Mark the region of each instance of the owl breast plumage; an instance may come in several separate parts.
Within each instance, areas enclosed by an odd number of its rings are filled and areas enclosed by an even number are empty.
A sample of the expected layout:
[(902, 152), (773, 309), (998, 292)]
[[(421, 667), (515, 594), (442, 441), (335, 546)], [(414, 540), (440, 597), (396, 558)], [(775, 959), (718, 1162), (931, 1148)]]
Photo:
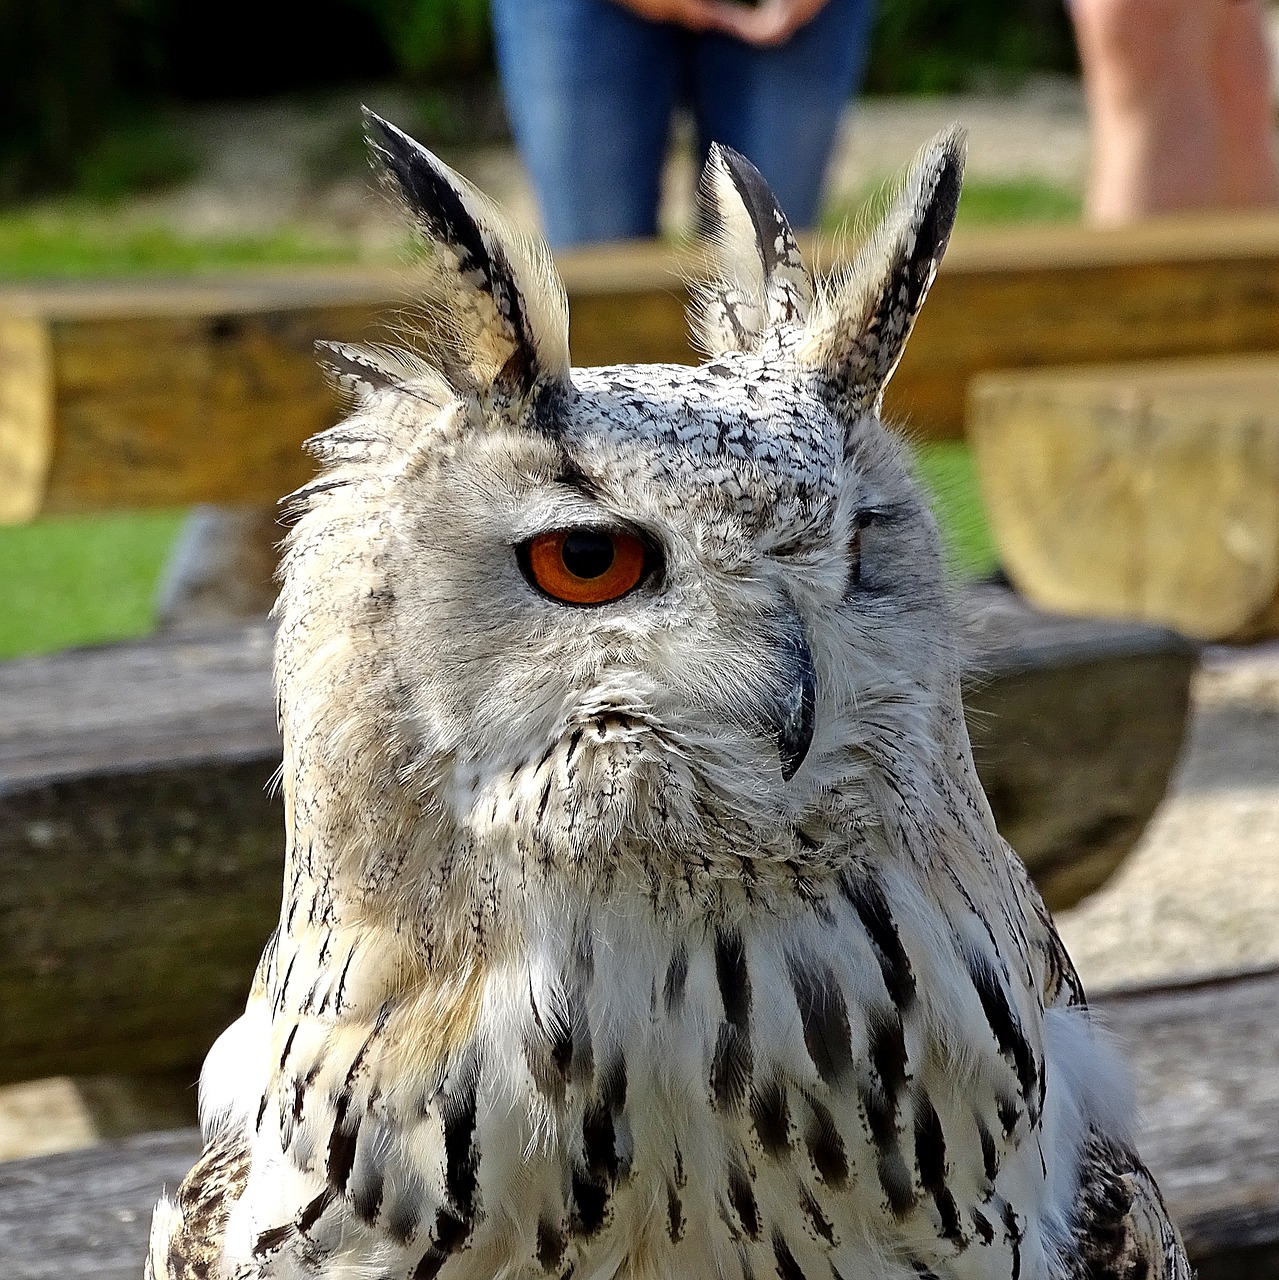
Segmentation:
[(1129, 1088), (1024, 869), (998, 835), (971, 765), (935, 527), (878, 405), (945, 248), (958, 198), (963, 144), (953, 132), (932, 143), (850, 270), (818, 288), (764, 182), (741, 156), (714, 148), (703, 185), (715, 267), (697, 290), (695, 327), (710, 356), (704, 365), (570, 369), (565, 298), (543, 249), (513, 234), (486, 200), (404, 134), (371, 117), (373, 149), (427, 241), (422, 313), (409, 346), (327, 349), (324, 358), (355, 402), (351, 416), (315, 441), (321, 476), (297, 496), (280, 606), (277, 656), (289, 844), (281, 914), (243, 1015), (213, 1047), (200, 1083), (205, 1155), (154, 1219), (148, 1274), (155, 1280), (459, 1280), (700, 1276), (749, 1279), (1188, 1277), (1188, 1266), (1153, 1182), (1132, 1151)]

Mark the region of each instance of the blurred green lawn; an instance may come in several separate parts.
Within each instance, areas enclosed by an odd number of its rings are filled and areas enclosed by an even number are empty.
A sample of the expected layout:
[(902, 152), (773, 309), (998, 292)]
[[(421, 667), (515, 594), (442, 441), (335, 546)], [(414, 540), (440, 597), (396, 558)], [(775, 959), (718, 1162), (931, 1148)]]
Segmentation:
[(998, 566), (998, 556), (982, 505), (974, 461), (968, 446), (961, 442), (924, 445), (916, 453), (917, 475), (928, 491), (933, 511), (940, 526), (948, 568), (953, 576), (961, 578), (978, 578), (990, 576)]
[[(0, 528), (0, 659), (143, 634), (153, 625), (153, 598), (158, 576), (182, 519), (182, 512), (161, 511), (88, 518), (48, 519), (28, 527)], [(73, 210), (59, 215), (0, 214), (0, 279), (65, 278), (157, 272), (174, 273), (239, 266), (347, 262), (353, 255), (295, 232), (253, 238), (190, 240), (156, 228), (132, 227)], [(981, 576), (993, 570), (997, 560), (979, 498), (971, 456), (964, 444), (924, 445), (918, 456), (920, 477), (929, 489), (942, 529), (951, 571), (962, 576)], [(1078, 194), (1034, 179), (966, 185), (960, 218), (965, 223), (1059, 220), (1078, 216)]]
[[(1082, 193), (1076, 189), (1060, 186), (1036, 177), (1002, 180), (965, 179), (957, 215), (957, 223), (961, 226), (1056, 222), (1078, 220), (1082, 210)], [(888, 178), (865, 187), (858, 205), (828, 208), (822, 219), (822, 231), (838, 232), (848, 225), (863, 226), (873, 222), (885, 211), (897, 188), (896, 180)]]
[(103, 217), (94, 208), (72, 209), (53, 213), (0, 213), (0, 280), (62, 279), (143, 274), (182, 274), (236, 267), (327, 264), (354, 261), (354, 252), (291, 229), (267, 235), (196, 239), (179, 235), (165, 227), (127, 224)]
[(1082, 192), (1050, 183), (1038, 178), (1028, 177), (1001, 181), (973, 179), (966, 181), (963, 188), (957, 218), (960, 225), (1024, 222), (1055, 222), (1077, 220), (1082, 212)]
[(182, 519), (182, 512), (163, 511), (84, 518), (47, 519), (28, 526), (0, 528), (0, 658), (57, 650), (70, 646), (142, 634), (152, 628), (152, 597), (159, 572)]

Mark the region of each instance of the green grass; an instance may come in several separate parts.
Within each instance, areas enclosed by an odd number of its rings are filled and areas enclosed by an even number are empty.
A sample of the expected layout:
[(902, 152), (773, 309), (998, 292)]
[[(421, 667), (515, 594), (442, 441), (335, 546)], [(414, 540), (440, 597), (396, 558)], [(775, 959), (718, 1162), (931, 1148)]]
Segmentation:
[[(1082, 193), (1078, 190), (1030, 177), (1000, 181), (969, 179), (964, 183), (956, 221), (962, 226), (1056, 222), (1078, 220), (1082, 211)], [(885, 210), (896, 189), (894, 182), (884, 181), (869, 186), (858, 206), (832, 209), (822, 219), (822, 230), (838, 232), (845, 224), (872, 225)]]
[(1036, 177), (1004, 181), (969, 181), (964, 184), (958, 212), (958, 223), (971, 225), (1018, 222), (1053, 222), (1078, 220), (1082, 212), (1082, 192), (1050, 183)]
[(181, 512), (163, 511), (102, 517), (49, 519), (30, 526), (0, 528), (0, 659), (143, 634), (153, 625), (153, 595), (159, 574), (182, 519)]
[(329, 264), (356, 261), (354, 250), (318, 241), (292, 229), (268, 235), (209, 238), (185, 238), (163, 227), (130, 225), (102, 217), (93, 209), (46, 214), (22, 211), (0, 215), (0, 280), (67, 279), (95, 276), (190, 273), (229, 267)]
[[(99, 517), (50, 519), (31, 526), (0, 528), (0, 649), (0, 659), (145, 634), (153, 626), (153, 598), (159, 576), (183, 517), (181, 512), (164, 511)], [(942, 529), (951, 571), (964, 576), (980, 576), (995, 568), (995, 554), (983, 516), (970, 455), (963, 444), (927, 445), (918, 452), (919, 475), (930, 491)]]
[(968, 445), (957, 442), (925, 445), (916, 451), (917, 475), (928, 491), (941, 530), (948, 568), (953, 575), (962, 578), (988, 577), (998, 566), (998, 557), (982, 505), (973, 457)]

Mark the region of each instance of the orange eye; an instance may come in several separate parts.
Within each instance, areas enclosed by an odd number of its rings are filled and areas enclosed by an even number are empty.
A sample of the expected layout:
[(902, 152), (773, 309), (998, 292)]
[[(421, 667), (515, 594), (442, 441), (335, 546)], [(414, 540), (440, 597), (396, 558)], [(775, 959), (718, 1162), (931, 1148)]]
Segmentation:
[(603, 604), (620, 598), (634, 588), (643, 576), (647, 559), (645, 545), (639, 538), (625, 532), (596, 529), (576, 529), (546, 533), (533, 538), (521, 548), (527, 574), (535, 585), (548, 596), (567, 603), (583, 605)]

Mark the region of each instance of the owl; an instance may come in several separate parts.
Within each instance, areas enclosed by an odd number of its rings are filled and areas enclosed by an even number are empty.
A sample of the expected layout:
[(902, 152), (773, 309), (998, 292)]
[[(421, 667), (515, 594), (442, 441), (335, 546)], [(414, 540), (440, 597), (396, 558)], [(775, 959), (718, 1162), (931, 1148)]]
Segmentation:
[(154, 1280), (1065, 1280), (1191, 1276), (1156, 1186), (1132, 1148), (1132, 1095), (1041, 901), (995, 826), (972, 764), (936, 528), (899, 442), (880, 422), (881, 399), (945, 249), (960, 192), (963, 137), (945, 132), (922, 152), (885, 219), (845, 270), (817, 283), (760, 173), (728, 148), (712, 148), (702, 186), (709, 263), (692, 308), (704, 364), (571, 368), (566, 297), (544, 247), (515, 233), (479, 193), (400, 130), (370, 115), (372, 152), (427, 243), (419, 316), (400, 345), (326, 348), (324, 358), (354, 401), (350, 417), (314, 440), (320, 475), (297, 495), (283, 571), (276, 659), (288, 843), (279, 927), (267, 943), (244, 1014), (213, 1046), (200, 1080), (204, 1154), (154, 1218), (147, 1275)]

